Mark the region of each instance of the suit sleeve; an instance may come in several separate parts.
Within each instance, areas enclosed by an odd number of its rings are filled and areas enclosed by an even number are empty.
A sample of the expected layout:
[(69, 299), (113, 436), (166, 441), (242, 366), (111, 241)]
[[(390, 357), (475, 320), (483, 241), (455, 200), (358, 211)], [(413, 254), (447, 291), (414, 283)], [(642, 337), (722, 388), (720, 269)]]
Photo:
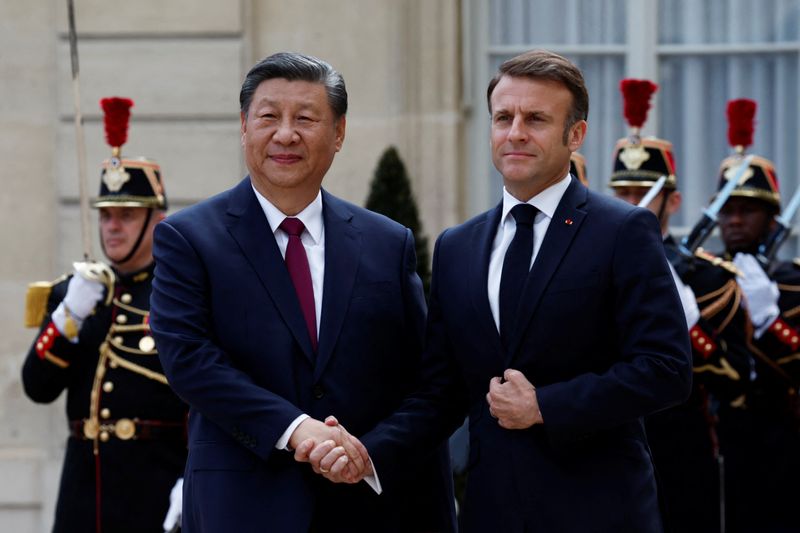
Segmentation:
[(419, 337), (425, 327), (425, 347), (422, 353), (418, 382), (414, 390), (393, 414), (361, 438), (367, 449), (384, 486), (390, 486), (393, 477), (422, 457), (435, 453), (444, 440), (462, 424), (466, 413), (466, 387), (456, 376), (460, 375), (450, 359), (451, 350), (438, 299), (437, 280), (440, 236), (436, 243), (434, 252), (431, 289), (426, 326), (421, 283), (415, 269), (416, 262), (413, 246), (413, 238), (407, 240), (405, 249), (404, 296), (408, 322), (419, 327)]
[(166, 221), (158, 224), (154, 233), (154, 252), (156, 267), (151, 298), (151, 330), (157, 342), (160, 359), (169, 382), (175, 392), (187, 403), (232, 436), (239, 443), (265, 459), (274, 451), (274, 445), (292, 421), (302, 414), (301, 410), (290, 402), (258, 385), (244, 372), (233, 365), (230, 356), (217, 345), (213, 337), (214, 322), (210, 305), (210, 282), (203, 260), (180, 231)]
[(641, 417), (683, 402), (688, 398), (691, 388), (692, 363), (686, 322), (672, 276), (668, 268), (657, 222), (652, 213), (637, 208), (629, 214), (620, 226), (615, 240), (611, 275), (613, 300), (609, 307), (614, 314), (615, 340), (617, 355), (605, 372), (580, 374), (569, 380), (537, 387), (537, 395), (546, 430), (552, 442), (567, 442), (581, 440), (600, 430), (636, 421)]

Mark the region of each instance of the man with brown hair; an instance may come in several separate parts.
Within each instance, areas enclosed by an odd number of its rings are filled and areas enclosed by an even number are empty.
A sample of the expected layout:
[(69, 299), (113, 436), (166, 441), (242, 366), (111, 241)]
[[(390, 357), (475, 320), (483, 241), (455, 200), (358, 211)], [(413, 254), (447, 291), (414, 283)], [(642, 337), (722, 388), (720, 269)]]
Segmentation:
[(426, 344), (427, 391), (399, 409), (396, 420), (406, 419), (410, 441), (427, 415), (432, 426), (444, 416), (457, 420), (468, 412), (470, 432), (469, 477), (461, 520), (463, 531), (661, 532), (662, 528), (652, 462), (642, 417), (685, 400), (691, 387), (690, 349), (685, 318), (665, 256), (656, 217), (648, 211), (590, 191), (569, 174), (570, 154), (580, 148), (587, 130), (588, 96), (580, 70), (564, 57), (545, 51), (531, 51), (504, 62), (488, 88), (493, 163), (503, 176), (504, 189), (501, 205), (445, 232), (436, 241)]

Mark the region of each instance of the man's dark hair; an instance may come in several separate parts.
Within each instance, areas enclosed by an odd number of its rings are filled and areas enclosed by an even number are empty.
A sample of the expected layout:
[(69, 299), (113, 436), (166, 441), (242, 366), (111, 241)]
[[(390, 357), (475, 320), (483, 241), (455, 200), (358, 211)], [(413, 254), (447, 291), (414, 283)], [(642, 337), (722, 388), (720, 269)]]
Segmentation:
[(489, 84), (487, 91), (487, 102), (490, 114), (492, 112), (491, 105), (491, 94), (503, 76), (537, 79), (544, 79), (562, 83), (571, 93), (573, 97), (572, 107), (565, 123), (563, 137), (563, 142), (567, 145), (570, 128), (580, 120), (588, 119), (589, 103), (589, 98), (582, 73), (576, 65), (562, 56), (546, 50), (531, 50), (503, 62)]
[(279, 78), (291, 81), (303, 81), (324, 84), (330, 105), (336, 120), (346, 114), (348, 104), (345, 83), (343, 77), (328, 63), (315, 57), (292, 52), (281, 52), (266, 57), (250, 69), (242, 85), (240, 93), (240, 111), (247, 115), (253, 96), (258, 86), (265, 80)]

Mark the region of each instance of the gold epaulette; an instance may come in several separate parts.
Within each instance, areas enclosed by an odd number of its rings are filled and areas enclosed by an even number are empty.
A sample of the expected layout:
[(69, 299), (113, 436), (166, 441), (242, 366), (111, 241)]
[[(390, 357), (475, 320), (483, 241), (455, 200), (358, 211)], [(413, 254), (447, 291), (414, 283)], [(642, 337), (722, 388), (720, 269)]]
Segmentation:
[(64, 280), (68, 276), (64, 275), (52, 282), (36, 282), (29, 284), (26, 292), (26, 296), (24, 316), (24, 326), (30, 328), (36, 328), (40, 327), (47, 313), (47, 305), (50, 294), (52, 290), (52, 287)]
[(720, 267), (737, 276), (744, 276), (741, 270), (737, 268), (733, 262), (725, 260), (712, 254), (701, 247), (699, 247), (695, 252), (695, 256), (708, 262), (716, 266)]

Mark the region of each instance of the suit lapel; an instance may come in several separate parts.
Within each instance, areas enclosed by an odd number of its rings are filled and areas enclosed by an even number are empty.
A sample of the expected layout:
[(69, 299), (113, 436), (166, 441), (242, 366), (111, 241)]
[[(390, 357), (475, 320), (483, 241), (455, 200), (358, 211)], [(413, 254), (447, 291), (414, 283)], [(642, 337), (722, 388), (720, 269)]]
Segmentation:
[(562, 260), (584, 219), (586, 212), (580, 208), (586, 201), (588, 191), (573, 177), (571, 182), (560, 201), (548, 228), (532, 268), (526, 280), (520, 300), (520, 308), (507, 355), (506, 368), (510, 365), (543, 293)]
[(502, 343), (491, 310), (488, 294), (488, 272), (493, 243), (495, 238), (502, 213), (502, 203), (493, 210), (488, 212), (484, 218), (473, 227), (470, 242), (471, 249), (469, 257), (476, 259), (468, 261), (470, 294), (478, 317), (477, 321), (484, 330), (486, 337), (493, 346), (496, 353), (503, 353)]
[(315, 380), (320, 377), (332, 354), (346, 315), (358, 268), (361, 250), (361, 234), (352, 224), (353, 215), (344, 203), (323, 190), (323, 216), (325, 228), (325, 267), (321, 319), (316, 367), (314, 373)]
[(314, 356), (307, 329), (293, 285), (267, 219), (253, 191), (248, 177), (232, 190), (228, 211), (228, 230), (253, 268), (262, 284), (268, 292), (277, 309), (307, 358), (313, 364)]

